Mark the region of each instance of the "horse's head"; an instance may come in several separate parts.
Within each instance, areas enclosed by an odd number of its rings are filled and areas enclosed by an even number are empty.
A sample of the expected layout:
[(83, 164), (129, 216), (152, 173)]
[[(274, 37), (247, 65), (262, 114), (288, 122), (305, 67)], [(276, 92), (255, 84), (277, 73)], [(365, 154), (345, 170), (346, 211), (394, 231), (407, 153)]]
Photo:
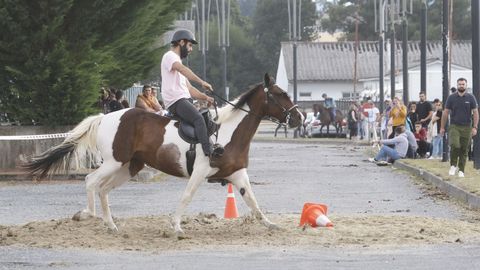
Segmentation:
[(293, 103), (286, 91), (282, 89), (277, 85), (275, 83), (274, 79), (266, 73), (264, 79), (264, 111), (265, 115), (278, 119), (282, 123), (287, 123), (290, 128), (299, 127), (303, 122), (303, 116), (297, 107), (297, 105)]

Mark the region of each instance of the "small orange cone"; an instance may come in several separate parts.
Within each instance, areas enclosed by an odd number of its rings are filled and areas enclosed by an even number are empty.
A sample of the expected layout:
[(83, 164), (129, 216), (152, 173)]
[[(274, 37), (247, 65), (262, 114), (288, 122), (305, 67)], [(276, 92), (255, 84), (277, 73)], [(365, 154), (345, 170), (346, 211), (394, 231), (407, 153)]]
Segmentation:
[(333, 223), (330, 221), (326, 215), (327, 213), (327, 206), (322, 204), (309, 203), (305, 203), (303, 208), (300, 223), (299, 227), (300, 226), (304, 226), (302, 225), (307, 224), (313, 227), (321, 226), (324, 227), (333, 227)]
[(226, 202), (225, 207), (224, 218), (230, 219), (231, 218), (238, 218), (239, 216), (238, 211), (236, 206), (235, 197), (233, 190), (233, 187), (231, 183), (229, 183), (228, 186), (228, 193)]

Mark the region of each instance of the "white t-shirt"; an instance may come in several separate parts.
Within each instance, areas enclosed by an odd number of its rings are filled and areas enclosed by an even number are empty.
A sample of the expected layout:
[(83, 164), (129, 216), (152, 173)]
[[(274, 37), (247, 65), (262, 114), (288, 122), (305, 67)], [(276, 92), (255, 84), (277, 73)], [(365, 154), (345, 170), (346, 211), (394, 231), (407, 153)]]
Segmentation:
[(166, 108), (169, 108), (173, 104), (180, 99), (185, 98), (191, 98), (187, 85), (187, 78), (177, 71), (172, 69), (174, 62), (181, 62), (181, 58), (174, 51), (169, 51), (163, 55), (161, 63), (161, 73), (162, 81), (161, 90), (162, 98)]
[(371, 123), (375, 122), (379, 113), (379, 112), (378, 108), (374, 107), (370, 108), (364, 110), (368, 113), (368, 122)]

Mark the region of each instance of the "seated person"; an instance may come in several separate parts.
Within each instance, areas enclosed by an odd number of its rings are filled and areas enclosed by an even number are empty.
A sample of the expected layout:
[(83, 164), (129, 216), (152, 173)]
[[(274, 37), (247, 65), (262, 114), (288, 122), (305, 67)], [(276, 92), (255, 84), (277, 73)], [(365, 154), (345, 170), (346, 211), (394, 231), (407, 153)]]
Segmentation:
[(425, 158), (426, 154), (429, 150), (430, 149), (430, 145), (427, 141), (427, 133), (425, 129), (424, 129), (419, 121), (415, 125), (415, 131), (414, 135), (416, 139), (418, 147), (417, 152), (417, 153), (420, 157)]
[(144, 85), (141, 95), (140, 93), (137, 97), (135, 105), (136, 108), (144, 109), (144, 110), (155, 113), (158, 113), (162, 111), (162, 109), (157, 99), (157, 98), (152, 95), (152, 87), (148, 85)]
[[(379, 143), (383, 144), (375, 158), (368, 159), (373, 162), (382, 161), (393, 162), (398, 159), (405, 158), (407, 153), (408, 147), (408, 141), (404, 126), (399, 126), (395, 128), (395, 137), (391, 139), (380, 140)], [(389, 145), (393, 145), (393, 148), (389, 147)]]

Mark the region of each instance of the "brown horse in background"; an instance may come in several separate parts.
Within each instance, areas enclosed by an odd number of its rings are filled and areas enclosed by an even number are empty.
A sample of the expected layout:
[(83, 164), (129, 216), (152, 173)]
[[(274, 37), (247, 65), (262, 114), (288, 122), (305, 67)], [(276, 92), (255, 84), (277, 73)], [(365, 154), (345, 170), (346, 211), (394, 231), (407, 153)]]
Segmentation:
[(313, 104), (314, 108), (313, 109), (316, 114), (318, 111), (317, 118), (318, 119), (319, 119), (321, 123), (320, 128), (320, 133), (322, 134), (323, 127), (327, 126), (327, 134), (329, 134), (329, 128), (331, 124), (335, 127), (336, 131), (336, 136), (340, 136), (339, 135), (343, 130), (342, 124), (344, 117), (343, 113), (340, 110), (336, 109), (336, 113), (334, 121), (332, 121), (330, 113), (328, 109), (321, 104)]

